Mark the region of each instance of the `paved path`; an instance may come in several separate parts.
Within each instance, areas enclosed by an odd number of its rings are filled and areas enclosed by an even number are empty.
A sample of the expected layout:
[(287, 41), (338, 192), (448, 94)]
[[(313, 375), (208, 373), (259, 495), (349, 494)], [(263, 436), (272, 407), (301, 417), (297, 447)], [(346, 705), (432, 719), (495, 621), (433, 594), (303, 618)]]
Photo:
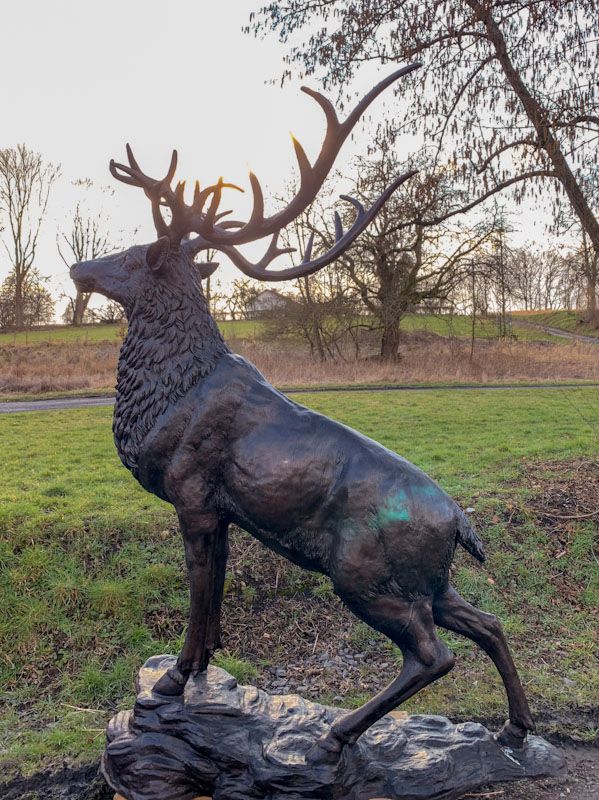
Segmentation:
[(592, 336), (574, 333), (557, 328), (527, 321), (517, 318), (517, 325), (539, 330), (554, 336), (582, 342), (589, 344), (599, 345), (599, 337)]
[[(337, 392), (397, 392), (486, 390), (490, 391), (507, 390), (530, 390), (577, 388), (599, 388), (599, 383), (570, 383), (561, 384), (476, 385), (472, 384), (445, 386), (391, 385), (381, 385), (346, 387), (325, 387), (286, 389), (285, 394)], [(114, 397), (98, 396), (94, 397), (68, 397), (45, 400), (0, 402), (0, 414), (60, 410), (101, 406), (110, 406), (114, 404)]]

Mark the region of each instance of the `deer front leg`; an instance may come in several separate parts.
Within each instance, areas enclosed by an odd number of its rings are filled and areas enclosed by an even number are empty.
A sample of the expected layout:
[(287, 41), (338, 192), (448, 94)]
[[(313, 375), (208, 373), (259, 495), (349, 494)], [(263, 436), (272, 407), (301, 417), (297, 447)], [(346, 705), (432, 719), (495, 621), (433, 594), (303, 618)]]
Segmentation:
[(208, 524), (206, 519), (189, 523), (181, 513), (179, 516), (190, 585), (190, 605), (189, 622), (184, 644), (175, 666), (167, 671), (154, 686), (154, 692), (170, 696), (182, 694), (190, 673), (206, 670), (214, 643), (208, 641), (211, 624), (211, 612), (214, 605), (215, 585), (215, 555), (217, 551), (219, 535), (226, 534), (219, 522), (211, 520), (212, 524)]
[(229, 551), (228, 542), (228, 522), (223, 522), (220, 527), (216, 542), (214, 553), (214, 562), (213, 589), (206, 644), (207, 653), (210, 659), (216, 650), (222, 647), (221, 638), (221, 610), (226, 573), (226, 569)]

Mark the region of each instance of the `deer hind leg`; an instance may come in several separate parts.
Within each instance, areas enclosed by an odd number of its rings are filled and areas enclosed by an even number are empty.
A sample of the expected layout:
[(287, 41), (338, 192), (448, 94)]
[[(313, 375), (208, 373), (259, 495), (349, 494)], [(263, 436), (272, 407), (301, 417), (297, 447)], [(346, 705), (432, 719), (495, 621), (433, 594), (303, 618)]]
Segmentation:
[(190, 604), (189, 621), (184, 644), (175, 667), (169, 669), (154, 686), (154, 691), (162, 695), (174, 696), (182, 694), (189, 676), (192, 672), (206, 669), (210, 656), (209, 632), (216, 629), (211, 619), (211, 612), (217, 607), (220, 614), (220, 601), (215, 604), (215, 556), (218, 550), (218, 536), (227, 533), (217, 521), (210, 525), (204, 519), (189, 525), (181, 513), (179, 516), (184, 543), (190, 588)]
[(435, 633), (431, 600), (408, 601), (394, 596), (383, 596), (370, 601), (359, 609), (359, 615), (372, 627), (387, 635), (402, 651), (403, 663), (400, 675), (383, 690), (361, 707), (337, 720), (326, 735), (322, 737), (308, 753), (307, 760), (313, 763), (331, 762), (337, 759), (344, 745), (353, 743), (373, 724), (423, 688), (451, 670), (456, 659)]
[(509, 706), (509, 720), (496, 737), (500, 744), (512, 747), (522, 747), (528, 730), (534, 730), (534, 724), (524, 691), (498, 619), (493, 615), (481, 611), (464, 600), (452, 587), (448, 587), (442, 594), (435, 598), (433, 606), (434, 621), (439, 625), (472, 640), (488, 654), (499, 671), (505, 687)]

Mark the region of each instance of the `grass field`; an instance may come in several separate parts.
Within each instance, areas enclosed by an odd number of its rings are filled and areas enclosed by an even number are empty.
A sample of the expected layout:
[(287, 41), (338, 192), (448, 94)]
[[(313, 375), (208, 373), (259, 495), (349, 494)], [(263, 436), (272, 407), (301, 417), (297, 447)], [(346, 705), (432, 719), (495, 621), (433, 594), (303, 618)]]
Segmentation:
[[(125, 324), (91, 324), (79, 327), (60, 325), (32, 329), (17, 333), (0, 333), (0, 346), (9, 346), (51, 344), (59, 345), (76, 343), (83, 344), (94, 344), (107, 341), (112, 342), (121, 340), (125, 330)], [(219, 325), (225, 336), (231, 338), (252, 338), (260, 334), (264, 326), (260, 321), (244, 320), (237, 321), (219, 321)]]
[[(425, 331), (446, 337), (455, 337), (464, 339), (472, 337), (472, 317), (459, 315), (408, 314), (402, 322), (402, 329), (409, 332)], [(554, 342), (559, 341), (556, 337), (541, 330), (537, 330), (518, 324), (518, 319), (515, 315), (511, 322), (510, 329), (511, 336), (518, 340), (527, 342), (548, 341)], [(494, 317), (475, 318), (474, 333), (476, 339), (493, 339), (498, 337), (498, 324)]]
[[(3, 450), (3, 478), (0, 484), (0, 590), (4, 608), (0, 623), (0, 680), (4, 698), (0, 715), (0, 758), (6, 774), (72, 758), (94, 758), (103, 746), (104, 725), (114, 710), (131, 705), (134, 672), (149, 654), (176, 651), (180, 646), (187, 603), (183, 557), (170, 507), (144, 492), (120, 464), (112, 443), (110, 409), (98, 409), (13, 415), (0, 418)], [(485, 570), (461, 555), (454, 578), (464, 596), (502, 616), (540, 724), (587, 740), (598, 734), (589, 721), (598, 695), (596, 620), (599, 585), (595, 517), (563, 521), (558, 541), (531, 510), (546, 480), (563, 471), (556, 461), (575, 459), (596, 465), (599, 428), (599, 394), (596, 389), (431, 392), (403, 394), (308, 394), (293, 398), (361, 430), (423, 467), (466, 506), (472, 505), (490, 555)], [(461, 661), (451, 674), (410, 701), (408, 709), (489, 720), (504, 716), (505, 704), (499, 680), (485, 659), (476, 657), (469, 644), (449, 638)], [(319, 601), (328, 593), (322, 582), (291, 567), (272, 588), (273, 614), (291, 607), (300, 618), (306, 596)], [(264, 653), (248, 660), (246, 651), (226, 653), (226, 666), (247, 680), (259, 674), (274, 657), (285, 665), (285, 650), (278, 652), (271, 641)], [(230, 589), (226, 599), (227, 620), (242, 603), (258, 618), (257, 596), (245, 587), (238, 595)], [(372, 638), (357, 622), (349, 639), (362, 650)], [(361, 701), (359, 688), (339, 690), (348, 706)]]
[[(86, 343), (92, 344), (104, 341), (117, 341), (121, 339), (124, 331), (124, 326), (120, 324), (92, 324), (77, 328), (70, 326), (58, 325), (16, 333), (0, 333), (0, 346), (20, 345)], [(424, 331), (444, 336), (466, 338), (471, 336), (472, 323), (470, 317), (457, 315), (407, 314), (402, 323), (402, 328), (407, 332)], [(251, 339), (261, 335), (264, 329), (264, 323), (258, 320), (238, 320), (236, 321), (219, 321), (219, 326), (226, 338)], [(524, 341), (555, 341), (556, 337), (546, 333), (518, 325), (517, 317), (514, 317), (512, 334)], [(497, 324), (493, 318), (482, 318), (475, 321), (475, 338), (489, 339), (497, 337), (498, 333)], [(568, 316), (572, 312), (551, 312)]]

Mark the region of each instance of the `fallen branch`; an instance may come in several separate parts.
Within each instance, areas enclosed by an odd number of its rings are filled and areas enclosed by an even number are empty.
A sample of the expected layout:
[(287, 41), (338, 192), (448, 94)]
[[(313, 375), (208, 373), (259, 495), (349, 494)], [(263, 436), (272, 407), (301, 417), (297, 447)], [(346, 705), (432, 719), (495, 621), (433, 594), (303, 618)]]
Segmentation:
[(555, 514), (543, 511), (541, 515), (555, 519), (572, 520), (588, 518), (595, 516), (599, 514), (599, 508), (591, 512), (581, 514), (573, 515), (563, 515)]

